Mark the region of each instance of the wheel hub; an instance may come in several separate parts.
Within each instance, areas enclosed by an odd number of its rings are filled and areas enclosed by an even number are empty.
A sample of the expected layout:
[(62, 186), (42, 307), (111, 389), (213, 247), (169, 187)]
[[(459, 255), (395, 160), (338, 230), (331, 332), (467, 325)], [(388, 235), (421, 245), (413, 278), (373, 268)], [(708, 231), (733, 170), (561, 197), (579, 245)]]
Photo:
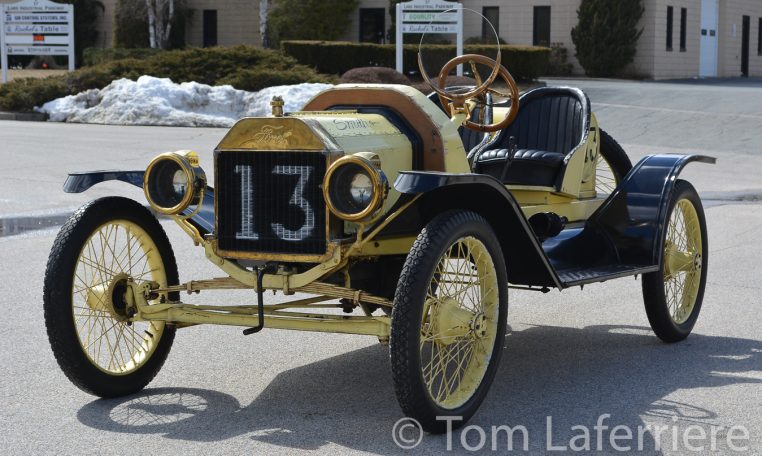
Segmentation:
[(133, 305), (134, 299), (132, 299), (132, 290), (128, 285), (129, 276), (123, 272), (114, 276), (109, 285), (105, 295), (105, 302), (106, 308), (114, 319), (118, 321), (126, 321), (131, 318), (134, 307)]
[(671, 276), (682, 271), (688, 272), (702, 269), (701, 268), (701, 254), (697, 252), (692, 253), (679, 250), (676, 245), (670, 242), (665, 249), (665, 276)]
[(472, 319), (471, 324), (471, 330), (475, 337), (481, 339), (487, 335), (487, 320), (485, 315), (480, 312)]
[(461, 307), (459, 302), (449, 297), (433, 303), (432, 307), (433, 315), (433, 328), (434, 340), (439, 343), (445, 345), (449, 345), (457, 341), (457, 339), (475, 331), (474, 328), (479, 325), (479, 331), (483, 331), (485, 325), (475, 317), (474, 313)]

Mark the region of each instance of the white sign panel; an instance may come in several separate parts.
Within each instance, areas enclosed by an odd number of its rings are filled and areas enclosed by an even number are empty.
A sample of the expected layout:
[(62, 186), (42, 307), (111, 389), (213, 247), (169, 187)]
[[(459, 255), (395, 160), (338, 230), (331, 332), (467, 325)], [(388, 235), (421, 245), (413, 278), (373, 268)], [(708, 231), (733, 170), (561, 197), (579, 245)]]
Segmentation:
[(69, 34), (69, 29), (68, 25), (46, 24), (5, 24), (5, 30), (6, 34)]
[(454, 34), (458, 32), (458, 24), (403, 24), (402, 29), (403, 33), (423, 33), (446, 34)]
[(48, 0), (23, 0), (16, 3), (0, 5), (0, 45), (2, 65), (2, 81), (7, 83), (8, 55), (68, 55), (69, 70), (74, 70), (74, 34), (73, 24), (74, 16), (73, 5), (69, 4), (54, 3)]
[(423, 22), (427, 23), (434, 22), (457, 22), (458, 14), (454, 12), (445, 12), (441, 13), (429, 12), (407, 12), (403, 14), (403, 23), (418, 22)]
[[(457, 55), (463, 55), (463, 9), (460, 3), (438, 0), (413, 0), (396, 4), (396, 70), (403, 74), (403, 37), (405, 33), (412, 33), (457, 34)], [(457, 75), (462, 77), (462, 65), (457, 66)]]
[(68, 48), (68, 43), (69, 39), (68, 36), (62, 35), (49, 35), (26, 34), (22, 35), (6, 35), (6, 46), (9, 48), (15, 45), (32, 45), (36, 46), (55, 45), (61, 45), (64, 47)]
[(8, 55), (68, 55), (69, 52), (68, 47), (55, 47), (25, 46), (7, 46)]

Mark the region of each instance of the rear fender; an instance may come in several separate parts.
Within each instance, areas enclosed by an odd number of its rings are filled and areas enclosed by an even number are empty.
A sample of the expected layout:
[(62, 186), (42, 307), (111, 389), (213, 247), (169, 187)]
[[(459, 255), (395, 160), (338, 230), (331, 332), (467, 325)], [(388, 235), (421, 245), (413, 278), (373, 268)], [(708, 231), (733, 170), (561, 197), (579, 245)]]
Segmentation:
[(415, 195), (421, 195), (405, 212), (382, 231), (379, 236), (395, 234), (417, 234), (436, 215), (446, 211), (456, 209), (469, 210), (479, 213), (490, 223), (499, 239), (508, 270), (509, 283), (536, 286), (560, 287), (560, 282), (516, 201), (500, 182), (491, 176), (479, 174), (452, 174), (448, 173), (411, 171), (400, 173), (394, 187), (403, 195), (402, 199)]
[(646, 156), (635, 165), (612, 195), (606, 201), (590, 218), (588, 222), (601, 228), (616, 246), (621, 262), (629, 264), (654, 265), (661, 266), (664, 232), (666, 226), (670, 199), (677, 178), (686, 165), (691, 162), (716, 163), (716, 158), (700, 155), (659, 154)]

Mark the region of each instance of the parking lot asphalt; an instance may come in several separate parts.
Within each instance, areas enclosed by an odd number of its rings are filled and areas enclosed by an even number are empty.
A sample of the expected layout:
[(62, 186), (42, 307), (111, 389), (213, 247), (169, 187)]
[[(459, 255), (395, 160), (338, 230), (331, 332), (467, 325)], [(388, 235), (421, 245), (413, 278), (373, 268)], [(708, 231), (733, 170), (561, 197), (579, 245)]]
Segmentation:
[[(718, 156), (718, 165), (690, 165), (684, 176), (693, 182), (705, 199), (709, 238), (709, 275), (703, 309), (693, 334), (683, 343), (665, 346), (651, 334), (643, 308), (639, 280), (625, 279), (548, 294), (512, 291), (509, 314), (510, 332), (500, 369), (485, 403), (470, 423), (486, 431), (485, 452), (492, 449), (492, 426), (524, 426), (528, 438), (512, 440), (518, 450), (526, 443), (531, 454), (545, 454), (550, 446), (568, 448), (580, 425), (593, 431), (591, 454), (617, 454), (607, 432), (598, 452), (594, 428), (602, 415), (609, 429), (622, 425), (636, 434), (643, 427), (640, 454), (730, 454), (727, 437), (743, 427), (749, 438), (734, 441), (747, 449), (737, 454), (762, 454), (762, 309), (761, 296), (762, 152), (762, 85), (725, 86), (717, 84), (549, 80), (550, 84), (580, 85), (590, 96), (601, 125), (623, 144), (633, 159), (654, 152), (694, 152)], [(395, 422), (402, 417), (394, 396), (387, 349), (368, 337), (268, 330), (250, 337), (231, 327), (194, 327), (181, 330), (163, 370), (140, 395), (102, 401), (79, 391), (60, 372), (48, 346), (41, 309), (44, 267), (55, 233), (55, 227), (0, 239), (0, 279), (4, 285), (0, 306), (6, 317), (0, 322), (2, 379), (0, 389), (0, 443), (3, 454), (290, 454), (301, 452), (344, 454), (404, 454), (391, 437)], [(211, 150), (226, 131), (218, 129), (125, 127), (0, 121), (0, 219), (63, 214), (90, 198), (116, 193), (142, 200), (142, 191), (118, 184), (107, 184), (81, 195), (65, 195), (59, 190), (67, 171), (112, 168), (143, 168), (156, 153), (174, 149), (199, 150), (204, 168), (211, 170)], [(176, 226), (164, 223), (177, 256), (182, 281), (220, 275)], [(475, 429), (465, 434), (456, 432), (449, 443), (445, 436), (424, 436), (414, 454), (465, 453), (480, 442)], [(190, 302), (251, 303), (252, 293), (216, 291), (194, 296)], [(716, 435), (714, 452), (709, 438), (690, 441), (696, 452), (681, 439), (691, 426)], [(495, 450), (507, 451), (505, 434), (497, 434)], [(620, 442), (637, 450), (638, 440)]]

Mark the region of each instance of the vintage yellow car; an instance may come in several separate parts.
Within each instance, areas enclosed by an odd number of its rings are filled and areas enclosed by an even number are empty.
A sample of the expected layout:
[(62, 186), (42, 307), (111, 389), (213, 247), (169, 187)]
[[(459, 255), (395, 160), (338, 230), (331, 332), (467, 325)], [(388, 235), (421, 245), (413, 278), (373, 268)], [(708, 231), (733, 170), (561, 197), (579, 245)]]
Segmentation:
[[(62, 370), (77, 387), (100, 397), (114, 397), (138, 392), (155, 377), (168, 355), (177, 330), (196, 324), (240, 325), (248, 335), (269, 328), (369, 335), (389, 346), (392, 376), (401, 410), (431, 432), (444, 432), (446, 422), (436, 417), (461, 416), (460, 425), (475, 413), (493, 381), (505, 342), (509, 288), (544, 292), (641, 274), (646, 314), (656, 335), (668, 343), (682, 340), (691, 332), (700, 310), (707, 276), (707, 232), (702, 204), (692, 185), (677, 177), (687, 163), (714, 159), (695, 155), (651, 155), (632, 165), (621, 147), (599, 127), (586, 94), (570, 87), (540, 88), (522, 94), (498, 55), (494, 60), (478, 55), (459, 56), (444, 65), (438, 78), (429, 97), (411, 87), (395, 85), (337, 85), (317, 95), (299, 112), (283, 113), (283, 100), (274, 99), (272, 117), (240, 119), (214, 149), (214, 180), (208, 179), (195, 152), (182, 151), (159, 154), (144, 170), (70, 173), (64, 191), (81, 192), (102, 181), (119, 180), (142, 187), (152, 212), (136, 201), (116, 196), (98, 199), (80, 208), (63, 226), (50, 253), (44, 284), (44, 314), (51, 347)], [(173, 219), (220, 270), (222, 277), (195, 277), (180, 282), (172, 247), (155, 213)], [(254, 290), (251, 302), (197, 305), (182, 303), (181, 294), (224, 289)], [(489, 76), (468, 87), (445, 88), (445, 77), (460, 64), (491, 67)], [(286, 296), (267, 304), (266, 289)]]

